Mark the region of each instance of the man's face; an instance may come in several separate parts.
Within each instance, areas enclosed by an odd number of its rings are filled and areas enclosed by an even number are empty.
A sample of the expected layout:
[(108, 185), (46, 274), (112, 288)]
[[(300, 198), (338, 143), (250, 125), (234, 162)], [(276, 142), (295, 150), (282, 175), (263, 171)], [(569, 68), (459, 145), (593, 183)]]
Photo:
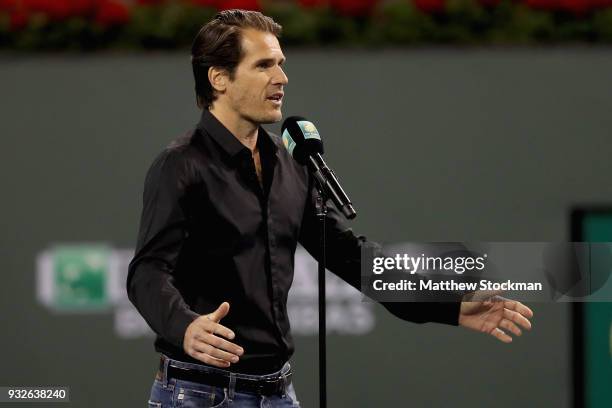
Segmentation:
[(256, 124), (279, 122), (282, 118), (281, 110), (283, 95), (283, 87), (289, 80), (283, 71), (282, 66), (285, 60), (277, 38), (273, 34), (252, 29), (247, 29), (242, 31), (242, 40), (243, 58), (236, 68), (233, 82), (229, 81), (225, 94), (229, 107), (243, 118)]

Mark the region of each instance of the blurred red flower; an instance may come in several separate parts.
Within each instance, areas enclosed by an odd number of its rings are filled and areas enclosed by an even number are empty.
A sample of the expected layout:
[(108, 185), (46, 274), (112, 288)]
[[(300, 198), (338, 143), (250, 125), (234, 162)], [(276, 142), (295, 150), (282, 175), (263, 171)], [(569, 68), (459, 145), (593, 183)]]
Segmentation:
[(414, 6), (419, 10), (425, 13), (437, 13), (445, 11), (446, 0), (412, 0)]
[(41, 13), (46, 15), (53, 20), (60, 20), (69, 17), (71, 13), (70, 8), (70, 2), (63, 0), (22, 0), (21, 3), (24, 8), (30, 12), (35, 13)]
[(116, 0), (101, 0), (97, 9), (95, 16), (95, 21), (104, 26), (115, 25), (127, 23), (130, 19), (130, 9), (123, 3)]
[(592, 4), (590, 0), (559, 0), (559, 9), (570, 12), (574, 14), (579, 15), (584, 13), (592, 8)]
[(379, 0), (330, 0), (330, 6), (341, 14), (349, 16), (365, 16), (370, 14), (377, 4)]
[(18, 0), (0, 0), (0, 10), (12, 10), (16, 9), (18, 4)]
[(261, 6), (259, 0), (222, 0), (218, 2), (218, 9), (221, 10), (237, 9), (252, 10), (261, 11)]
[(218, 6), (219, 0), (186, 0), (187, 3), (189, 3), (193, 4), (197, 6), (213, 8), (218, 8)]
[(572, 13), (576, 15), (580, 15), (597, 7), (596, 2), (602, 0), (524, 0), (524, 4), (531, 8), (540, 10), (551, 11), (560, 10)]
[(302, 7), (307, 8), (313, 8), (325, 6), (329, 4), (329, 0), (298, 0), (298, 2)]
[(162, 4), (167, 2), (167, 0), (136, 0), (136, 4), (141, 5), (157, 5)]
[(10, 24), (9, 29), (12, 31), (16, 31), (21, 29), (27, 25), (29, 17), (27, 11), (22, 8), (14, 8), (10, 13)]
[(592, 7), (593, 9), (602, 8), (612, 7), (612, 0), (591, 0)]
[(75, 16), (84, 16), (89, 14), (95, 10), (97, 4), (101, 0), (22, 0), (18, 1), (12, 0), (0, 0), (4, 4), (8, 5), (12, 3), (14, 7), (24, 10), (28, 13), (41, 13), (46, 15), (52, 20), (60, 20)]
[(559, 1), (557, 0), (524, 0), (524, 4), (525, 4), (529, 7), (534, 9), (545, 10), (557, 10), (559, 7)]
[(87, 15), (91, 13), (96, 10), (98, 6), (101, 1), (99, 0), (70, 0), (71, 8), (71, 14), (74, 16), (82, 16)]

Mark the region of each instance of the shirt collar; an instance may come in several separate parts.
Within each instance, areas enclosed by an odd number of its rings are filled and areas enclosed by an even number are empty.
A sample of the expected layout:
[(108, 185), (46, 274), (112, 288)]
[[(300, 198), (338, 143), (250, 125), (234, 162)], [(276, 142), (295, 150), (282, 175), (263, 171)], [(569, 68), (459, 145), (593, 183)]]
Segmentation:
[[(202, 113), (200, 121), (197, 126), (201, 130), (205, 131), (211, 138), (217, 142), (220, 147), (232, 157), (235, 157), (243, 151), (248, 149), (208, 110), (204, 109)], [(257, 145), (263, 154), (269, 153), (273, 154), (277, 153), (278, 146), (274, 142), (268, 133), (260, 126), (258, 129), (258, 136)]]

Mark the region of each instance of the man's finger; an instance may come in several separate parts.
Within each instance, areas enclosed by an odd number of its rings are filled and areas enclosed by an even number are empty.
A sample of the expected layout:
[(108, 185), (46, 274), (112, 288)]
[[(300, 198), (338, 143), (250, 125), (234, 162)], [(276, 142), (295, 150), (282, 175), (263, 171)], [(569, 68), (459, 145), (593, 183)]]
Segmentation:
[(511, 310), (504, 308), (503, 317), (515, 323), (528, 330), (530, 330), (532, 326), (531, 325), (530, 321), (522, 315), (521, 314)]
[(206, 316), (211, 320), (218, 323), (219, 321), (229, 313), (230, 304), (227, 302), (223, 302), (215, 311), (207, 315)]
[(510, 332), (517, 336), (521, 336), (522, 332), (518, 326), (511, 321), (505, 318), (503, 318), (500, 323), (499, 326), (505, 330)]
[(235, 334), (232, 330), (218, 323), (206, 319), (202, 320), (200, 324), (203, 329), (207, 332), (220, 335), (226, 338), (231, 340), (235, 338)]
[(512, 342), (512, 338), (507, 334), (499, 328), (495, 328), (490, 334), (494, 337), (501, 341), (505, 343), (510, 343)]
[(230, 363), (226, 361), (220, 360), (209, 355), (205, 353), (197, 351), (192, 352), (192, 357), (207, 364), (218, 367), (225, 368), (229, 367)]
[(531, 309), (520, 302), (511, 300), (507, 300), (504, 305), (507, 309), (513, 310), (529, 318), (533, 317), (533, 312)]
[(228, 341), (220, 337), (218, 337), (210, 333), (206, 332), (202, 336), (201, 340), (219, 349), (224, 350), (237, 356), (240, 356), (244, 354), (244, 349), (236, 344)]
[(237, 363), (240, 358), (236, 355), (232, 354), (217, 348), (203, 341), (196, 341), (193, 346), (194, 350), (207, 354), (212, 357), (221, 360), (232, 363)]

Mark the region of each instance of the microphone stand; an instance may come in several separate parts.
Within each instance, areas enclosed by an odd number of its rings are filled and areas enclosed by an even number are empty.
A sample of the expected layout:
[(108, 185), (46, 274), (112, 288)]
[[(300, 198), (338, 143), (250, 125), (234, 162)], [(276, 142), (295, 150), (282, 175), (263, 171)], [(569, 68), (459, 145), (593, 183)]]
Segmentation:
[[(326, 295), (325, 282), (326, 260), (326, 245), (325, 238), (327, 207), (326, 202), (328, 198), (326, 191), (326, 187), (328, 187), (333, 200), (337, 203), (348, 202), (348, 204), (340, 207), (343, 213), (347, 218), (351, 219), (355, 217), (356, 213), (348, 198), (335, 179), (334, 175), (321, 159), (319, 164), (313, 156), (309, 156), (307, 164), (315, 180), (318, 193), (316, 199), (316, 216), (320, 223), (320, 229), (321, 233), (320, 242), (320, 252), (318, 266), (318, 301), (319, 323), (319, 370), (320, 408), (326, 408), (327, 399), (326, 378)], [(329, 180), (335, 181), (338, 189), (345, 199), (343, 202)]]
[(319, 380), (320, 399), (319, 408), (326, 408), (326, 322), (326, 292), (325, 281), (326, 259), (325, 228), (325, 220), (327, 212), (326, 199), (324, 191), (317, 185), (318, 194), (316, 198), (316, 214), (317, 218), (320, 222), (320, 252), (318, 266), (318, 295), (319, 329)]
[(325, 221), (327, 212), (325, 187), (327, 180), (317, 162), (310, 156), (307, 164), (315, 180), (315, 184), (318, 192), (316, 199), (316, 216), (320, 223), (320, 229), (321, 233), (320, 240), (320, 252), (318, 266), (318, 301), (319, 323), (319, 383), (320, 399), (319, 408), (326, 408), (327, 399), (326, 380), (326, 296), (325, 281), (326, 259), (325, 228)]

